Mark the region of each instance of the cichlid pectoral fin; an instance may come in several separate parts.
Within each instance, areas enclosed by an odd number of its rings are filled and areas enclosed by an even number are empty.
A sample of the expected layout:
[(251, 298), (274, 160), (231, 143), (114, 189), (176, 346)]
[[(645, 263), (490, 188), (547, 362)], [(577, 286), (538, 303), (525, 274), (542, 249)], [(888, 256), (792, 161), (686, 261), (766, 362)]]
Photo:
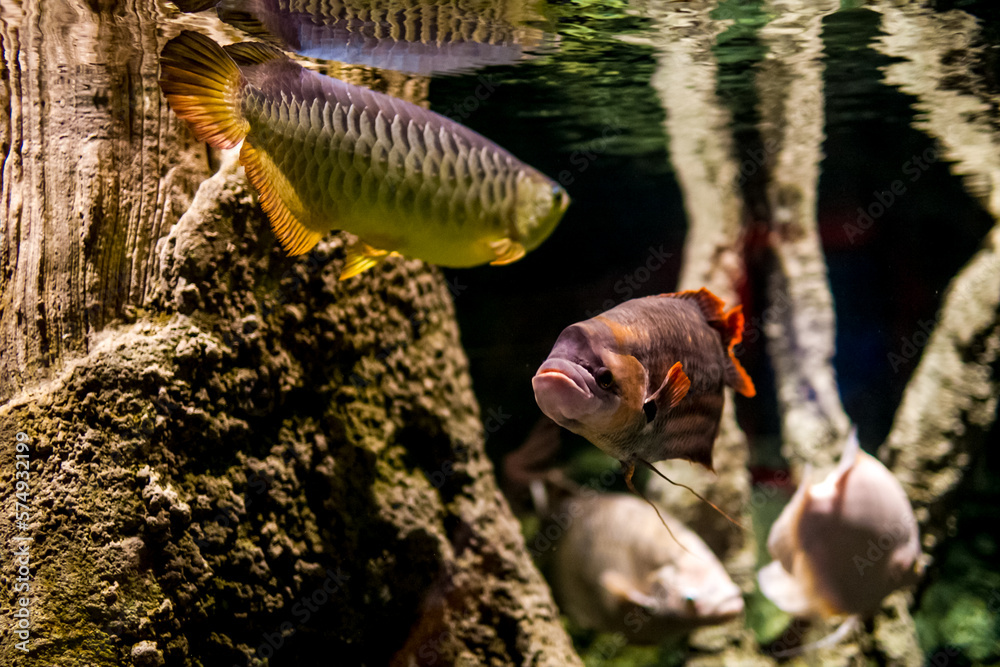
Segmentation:
[(794, 576), (785, 569), (780, 561), (774, 560), (758, 572), (758, 580), (760, 591), (776, 606), (784, 612), (795, 615), (806, 615), (814, 608), (808, 592)]
[(348, 246), (345, 266), (338, 279), (342, 281), (354, 277), (376, 266), (391, 256), (400, 256), (397, 252), (377, 249), (359, 240)]
[(523, 257), (526, 253), (525, 247), (509, 238), (503, 238), (496, 241), (491, 242), (490, 246), (496, 255), (496, 259), (489, 263), (492, 265), (503, 265), (515, 262)]
[(655, 598), (639, 591), (633, 582), (625, 575), (618, 571), (609, 569), (602, 572), (599, 578), (600, 585), (614, 597), (646, 608), (653, 608), (658, 604)]
[(647, 421), (651, 422), (656, 416), (656, 401), (662, 396), (667, 402), (668, 409), (675, 407), (680, 403), (687, 394), (690, 388), (690, 380), (682, 368), (682, 363), (678, 361), (668, 371), (667, 375), (658, 389), (648, 397), (643, 406)]

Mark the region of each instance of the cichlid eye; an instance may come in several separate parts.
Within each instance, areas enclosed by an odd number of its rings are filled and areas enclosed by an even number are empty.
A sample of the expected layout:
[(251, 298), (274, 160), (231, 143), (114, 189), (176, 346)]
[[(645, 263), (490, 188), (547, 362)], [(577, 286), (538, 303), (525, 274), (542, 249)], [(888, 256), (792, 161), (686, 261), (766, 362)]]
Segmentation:
[(612, 372), (608, 369), (604, 368), (597, 373), (595, 377), (598, 385), (603, 389), (608, 389), (613, 385), (614, 381)]

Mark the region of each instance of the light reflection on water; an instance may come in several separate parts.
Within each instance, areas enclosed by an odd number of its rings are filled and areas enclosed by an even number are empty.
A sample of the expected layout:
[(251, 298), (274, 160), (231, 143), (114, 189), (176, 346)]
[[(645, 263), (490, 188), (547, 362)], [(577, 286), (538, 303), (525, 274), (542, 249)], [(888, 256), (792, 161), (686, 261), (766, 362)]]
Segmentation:
[[(753, 318), (766, 308), (765, 282), (774, 262), (767, 241), (770, 220), (781, 210), (770, 186), (779, 178), (812, 197), (837, 314), (836, 374), (841, 400), (869, 448), (884, 440), (916, 362), (889, 363), (922, 322), (933, 321), (948, 282), (974, 253), (997, 217), (997, 91), (998, 15), (984, 3), (963, 4), (966, 13), (829, 3), (817, 19), (821, 4), (796, 3), (722, 2), (704, 12), (702, 3), (611, 3), (602, 7), (583, 2), (556, 5), (560, 52), (517, 67), (487, 69), (496, 90), (461, 119), (554, 177), (568, 172), (574, 202), (560, 228), (544, 246), (504, 273), (502, 285), (488, 269), (447, 273), (465, 287), (455, 301), (478, 395), (483, 405), (504, 405), (514, 416), (487, 444), (496, 460), (520, 444), (539, 414), (530, 392), (530, 378), (561, 329), (612, 302), (676, 289), (692, 214), (732, 216), (743, 228), (748, 279), (741, 296)], [(917, 612), (922, 647), (931, 655), (945, 642), (959, 612), (943, 601), (949, 595), (970, 595), (976, 579), (1000, 580), (992, 561), (1000, 536), (973, 517), (995, 516), (998, 463), (994, 456), (960, 500), (959, 537), (941, 559), (944, 580), (932, 587)], [(776, 466), (779, 418), (773, 374), (761, 341), (746, 348), (742, 359), (758, 386), (758, 398), (736, 405), (752, 443), (752, 462)], [(801, 144), (793, 169), (773, 161), (790, 125), (808, 123), (805, 113), (814, 114), (813, 145)], [(436, 110), (453, 109), (475, 77), (431, 82), (431, 102)], [(1000, 657), (1000, 638), (988, 633), (973, 640), (969, 655), (983, 661)], [(818, 78), (819, 103), (797, 98), (810, 65)], [(652, 249), (671, 257), (656, 271), (634, 278)], [(965, 149), (955, 147), (955, 128), (983, 133)], [(566, 451), (586, 453), (592, 445), (564, 433)], [(917, 73), (933, 70), (935, 54), (943, 54), (944, 70), (930, 83)], [(816, 21), (816, 50), (799, 42), (810, 21)], [(693, 162), (708, 165), (697, 188), (689, 181)], [(685, 122), (671, 129), (671, 114), (687, 114)], [(716, 103), (698, 108), (698, 94)], [(997, 623), (993, 615), (967, 623)]]

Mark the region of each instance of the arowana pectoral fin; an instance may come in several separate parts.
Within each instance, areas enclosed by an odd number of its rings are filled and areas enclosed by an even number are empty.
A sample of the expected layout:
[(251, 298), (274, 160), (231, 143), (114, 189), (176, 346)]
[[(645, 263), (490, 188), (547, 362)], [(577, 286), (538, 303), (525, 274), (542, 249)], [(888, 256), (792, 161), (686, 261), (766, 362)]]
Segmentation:
[(493, 265), (503, 265), (515, 262), (523, 257), (526, 253), (524, 246), (508, 238), (503, 238), (492, 242), (490, 244), (497, 258), (489, 264)]
[(348, 246), (345, 266), (339, 277), (341, 281), (354, 277), (376, 266), (391, 256), (399, 256), (398, 252), (377, 249), (359, 240)]

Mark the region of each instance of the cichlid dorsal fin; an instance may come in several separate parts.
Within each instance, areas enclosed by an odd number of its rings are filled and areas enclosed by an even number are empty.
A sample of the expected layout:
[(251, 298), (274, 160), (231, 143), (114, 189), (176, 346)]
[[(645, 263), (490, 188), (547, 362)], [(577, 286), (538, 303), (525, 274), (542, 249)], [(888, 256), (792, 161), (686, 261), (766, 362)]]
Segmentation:
[(258, 65), (277, 60), (290, 60), (286, 54), (276, 47), (258, 42), (243, 42), (223, 46), (224, 50), (237, 65), (242, 66)]
[(269, 156), (253, 147), (249, 139), (244, 141), (240, 154), (240, 162), (244, 166), (248, 178), (259, 194), (259, 202), (269, 219), (273, 230), (278, 239), (289, 255), (303, 254), (312, 248), (323, 235), (319, 232), (312, 230), (303, 225), (292, 212), (282, 197), (281, 192), (292, 197), (296, 196)]
[(745, 397), (753, 397), (756, 393), (752, 380), (735, 357), (733, 350), (742, 340), (744, 325), (744, 318), (741, 305), (735, 306), (728, 311), (724, 311), (724, 302), (705, 287), (695, 290), (690, 290), (660, 295), (665, 297), (691, 300), (697, 304), (708, 324), (719, 332), (724, 347), (728, 355), (729, 365), (726, 371), (725, 382)]
[(377, 249), (362, 241), (358, 240), (348, 246), (345, 266), (340, 275), (338, 280), (345, 280), (358, 275), (376, 266), (391, 256), (398, 256), (398, 253)]
[(495, 254), (496, 259), (490, 262), (491, 265), (503, 265), (515, 262), (523, 257), (526, 253), (524, 246), (520, 243), (506, 237), (492, 242), (491, 241), (490, 245)]

